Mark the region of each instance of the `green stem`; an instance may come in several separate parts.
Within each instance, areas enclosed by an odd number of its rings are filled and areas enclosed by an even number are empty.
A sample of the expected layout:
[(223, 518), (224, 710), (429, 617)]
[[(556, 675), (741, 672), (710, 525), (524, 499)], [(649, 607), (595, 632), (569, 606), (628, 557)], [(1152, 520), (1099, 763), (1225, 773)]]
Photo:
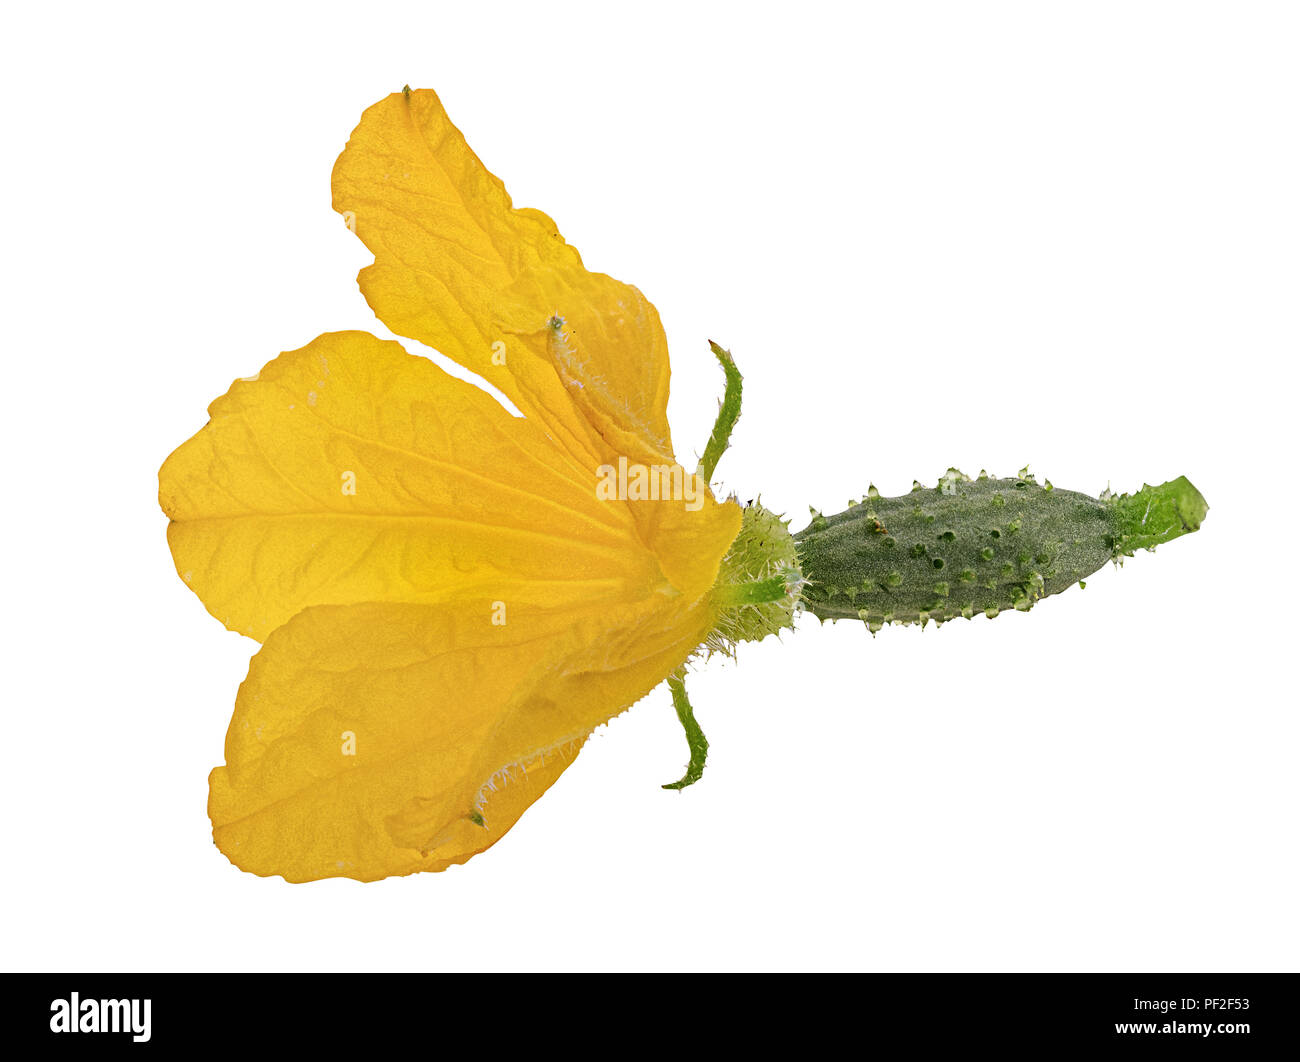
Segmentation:
[(1144, 485), (1141, 490), (1132, 495), (1122, 495), (1114, 501), (1117, 512), (1117, 554), (1131, 555), (1138, 548), (1151, 549), (1158, 545), (1198, 530), (1208, 511), (1206, 500), (1184, 476), (1157, 486)]
[(695, 719), (684, 685), (684, 670), (678, 669), (667, 680), (676, 712), (686, 734), (690, 753), (690, 760), (684, 775), (678, 782), (662, 785), (664, 789), (680, 790), (695, 783), (702, 777), (709, 745), (704, 733)]

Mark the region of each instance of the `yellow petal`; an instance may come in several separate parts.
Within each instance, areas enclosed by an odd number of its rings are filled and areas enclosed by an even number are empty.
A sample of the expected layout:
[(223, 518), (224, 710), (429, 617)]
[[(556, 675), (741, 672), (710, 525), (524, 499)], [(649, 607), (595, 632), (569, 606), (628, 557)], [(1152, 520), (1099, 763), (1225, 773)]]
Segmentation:
[[(449, 120), (435, 92), (422, 90), (390, 95), (366, 111), (333, 170), (334, 205), (376, 258), (359, 276), (360, 288), (379, 318), (394, 332), (425, 342), (502, 389), (525, 414), (537, 417), (577, 455), (588, 443), (564, 392), (620, 453), (633, 454), (636, 444), (610, 438), (608, 427), (643, 435), (657, 454), (672, 454), (666, 414), (669, 380), (667, 344), (657, 312), (637, 289), (585, 269), (576, 250), (565, 243), (546, 214), (513, 208), (501, 180), (490, 174)], [(547, 348), (545, 325), (555, 314), (565, 319), (574, 354)], [(522, 333), (535, 341), (516, 344), (511, 338)]]
[(475, 597), (578, 613), (653, 593), (666, 577), (629, 507), (596, 499), (594, 468), (579, 465), (534, 424), (508, 414), (489, 395), (390, 343), (356, 332), (329, 334), (272, 361), (255, 379), (238, 381), (210, 407), (211, 422), (172, 455), (160, 471), (160, 503), (172, 521), (167, 532), (178, 572), (224, 625), (260, 640), (306, 606), (373, 601), (435, 602)]
[(493, 297), (526, 271), (537, 266), (581, 265), (577, 251), (566, 244), (549, 217), (533, 209), (514, 209), (501, 181), (488, 172), (447, 116), (435, 92), (420, 90), (393, 94), (367, 109), (335, 166), (332, 179), (334, 205), (376, 258), (359, 276), (360, 288), (378, 317), (394, 332), (426, 343), (487, 379), (515, 400), (509, 369), (492, 358), (493, 344), (502, 339), (492, 325)]
[(491, 625), (477, 609), (397, 604), (310, 608), (273, 633), (255, 658), (239, 694), (226, 745), (226, 766), (212, 771), (209, 808), (217, 844), (236, 865), (251, 872), (299, 881), (339, 875), (365, 880), (423, 870), (440, 870), (494, 844), (567, 766), (590, 730), (640, 698), (686, 658), (713, 622), (708, 610), (661, 598), (557, 630), (551, 616), (520, 608), (504, 627)]
[(567, 389), (570, 398), (615, 453), (641, 461), (673, 454), (666, 413), (670, 376), (667, 343), (657, 311), (638, 289), (602, 274), (592, 274), (577, 264), (529, 271), (503, 293), (495, 308), (502, 330), (520, 338), (537, 358), (550, 363)]

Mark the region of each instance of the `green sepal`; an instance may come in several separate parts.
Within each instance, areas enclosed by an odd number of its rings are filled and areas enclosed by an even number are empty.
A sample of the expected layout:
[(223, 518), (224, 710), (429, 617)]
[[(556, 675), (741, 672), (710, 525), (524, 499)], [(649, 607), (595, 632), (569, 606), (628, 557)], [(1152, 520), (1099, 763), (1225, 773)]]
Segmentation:
[(685, 689), (683, 671), (679, 670), (670, 675), (667, 681), (676, 713), (685, 733), (690, 753), (690, 758), (684, 776), (676, 782), (663, 785), (662, 789), (681, 790), (700, 780), (705, 768), (709, 744), (695, 717)]

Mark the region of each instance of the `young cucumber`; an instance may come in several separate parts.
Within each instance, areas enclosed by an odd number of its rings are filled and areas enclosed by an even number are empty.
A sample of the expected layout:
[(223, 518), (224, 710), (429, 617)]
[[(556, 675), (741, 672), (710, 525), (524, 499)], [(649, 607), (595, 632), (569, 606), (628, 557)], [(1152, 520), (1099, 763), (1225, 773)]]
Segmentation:
[(864, 621), (874, 634), (884, 623), (941, 622), (958, 616), (995, 615), (1007, 608), (1026, 610), (1042, 597), (1058, 593), (1112, 561), (1197, 530), (1208, 509), (1204, 498), (1184, 477), (1128, 495), (1093, 497), (1037, 483), (1026, 469), (1016, 478), (970, 478), (951, 468), (934, 489), (916, 485), (908, 495), (883, 499), (875, 491), (843, 513), (828, 517), (815, 513), (812, 524), (794, 536), (804, 579), (802, 606), (822, 619), (854, 618)]

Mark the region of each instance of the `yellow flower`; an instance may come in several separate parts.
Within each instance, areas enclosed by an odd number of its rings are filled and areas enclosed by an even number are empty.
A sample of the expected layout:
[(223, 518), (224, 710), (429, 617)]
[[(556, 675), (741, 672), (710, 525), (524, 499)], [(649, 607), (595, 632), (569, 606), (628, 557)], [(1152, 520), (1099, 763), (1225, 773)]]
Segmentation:
[(244, 870), (299, 881), (338, 875), (368, 880), (462, 863), (498, 840), (567, 767), (588, 734), (676, 671), (719, 624), (718, 565), (741, 528), (741, 509), (707, 494), (654, 501), (604, 495), (598, 488), (611, 466), (667, 467), (691, 486), (674, 459), (666, 415), (670, 364), (656, 309), (635, 288), (587, 270), (547, 216), (513, 206), (501, 182), (483, 167), (430, 90), (396, 93), (367, 110), (333, 171), (334, 205), (376, 257), (358, 281), (375, 314), (396, 333), (427, 343), (501, 390), (525, 416), (515, 417), (483, 391), (390, 343), (360, 332), (332, 333), (277, 358), (212, 404), (209, 423), (167, 459), (160, 473), (160, 496), (177, 571), (224, 625), (263, 642), (238, 693), (222, 765), (211, 774), (209, 810), (218, 847)]

